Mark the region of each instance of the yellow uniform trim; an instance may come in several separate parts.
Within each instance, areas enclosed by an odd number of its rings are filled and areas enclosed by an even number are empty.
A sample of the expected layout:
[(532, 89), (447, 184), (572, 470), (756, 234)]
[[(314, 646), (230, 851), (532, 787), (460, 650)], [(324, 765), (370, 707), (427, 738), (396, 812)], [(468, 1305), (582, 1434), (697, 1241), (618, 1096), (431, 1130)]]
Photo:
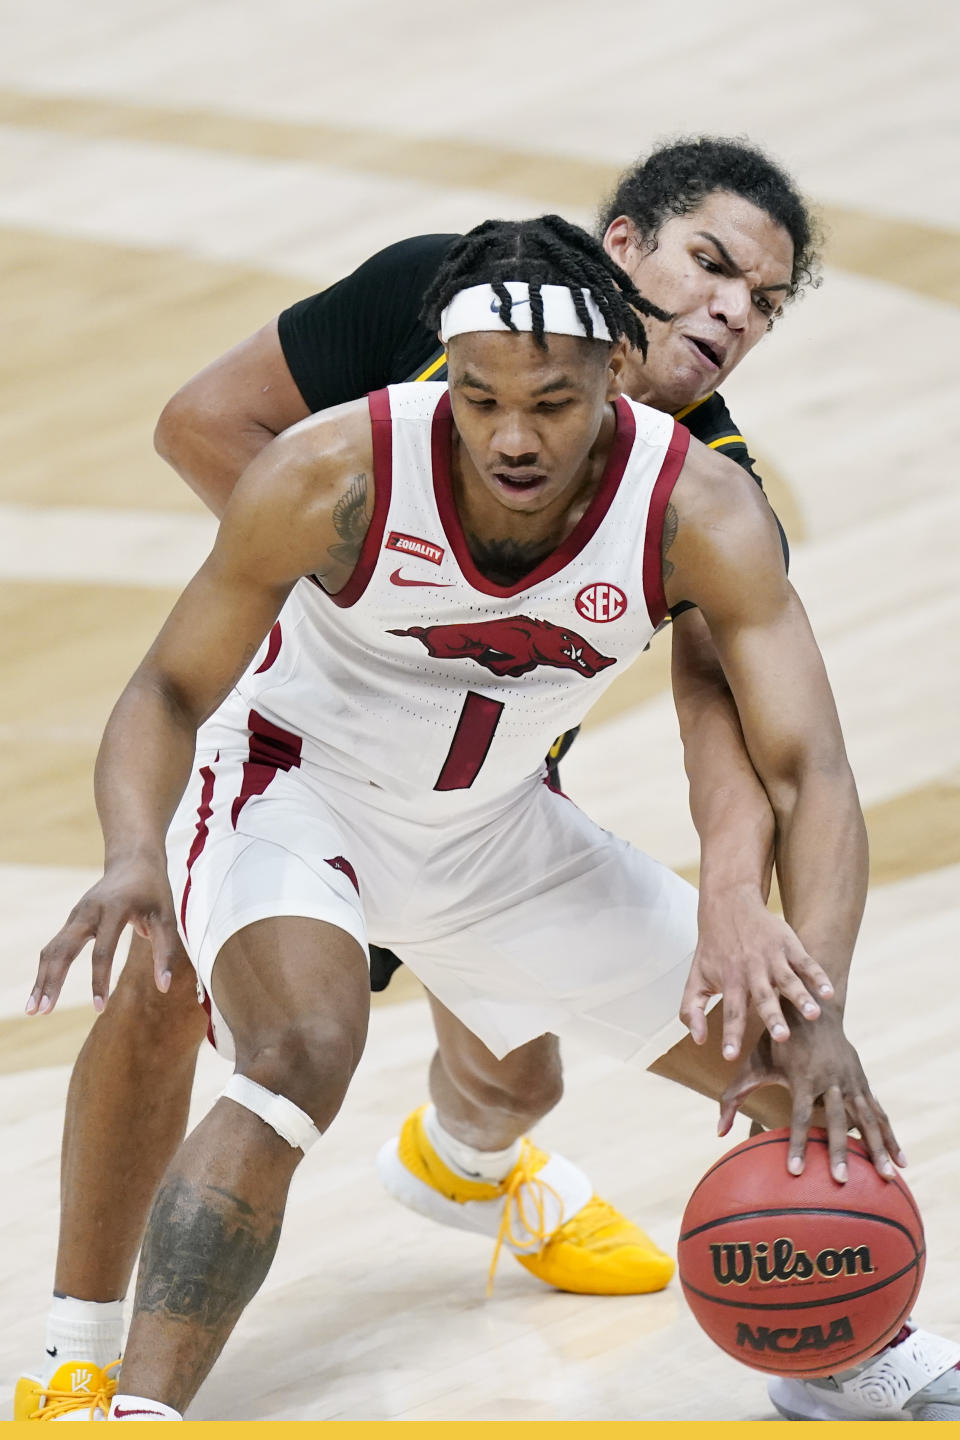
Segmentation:
[(425, 382), (445, 364), (447, 359), (446, 352), (429, 365), (422, 373), (415, 377), (414, 383)]
[(682, 420), (694, 410), (711, 398), (715, 392), (710, 392), (709, 394), (674, 413), (673, 419), (677, 420)]
[(747, 444), (743, 436), (738, 434), (734, 434), (718, 438), (708, 443), (708, 448), (717, 448), (728, 444), (737, 443)]

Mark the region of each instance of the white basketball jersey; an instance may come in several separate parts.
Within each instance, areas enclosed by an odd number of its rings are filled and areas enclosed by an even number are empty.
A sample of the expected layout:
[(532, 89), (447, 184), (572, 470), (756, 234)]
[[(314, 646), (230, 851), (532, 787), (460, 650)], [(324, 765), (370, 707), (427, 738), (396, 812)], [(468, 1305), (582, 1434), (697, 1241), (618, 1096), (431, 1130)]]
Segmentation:
[(293, 763), (314, 763), (387, 794), (377, 800), (441, 820), (507, 797), (543, 775), (545, 755), (557, 736), (579, 724), (594, 702), (643, 650), (666, 612), (661, 575), (661, 536), (665, 507), (685, 457), (690, 434), (671, 417), (622, 398), (616, 402), (616, 432), (603, 476), (583, 516), (563, 544), (518, 583), (501, 587), (482, 576), (473, 563), (455, 506), (451, 481), (452, 416), (446, 385), (411, 382), (369, 396), (374, 442), (375, 510), (357, 567), (346, 587), (332, 598), (313, 580), (300, 581), (264, 646), (237, 688), (261, 752), (277, 747)]

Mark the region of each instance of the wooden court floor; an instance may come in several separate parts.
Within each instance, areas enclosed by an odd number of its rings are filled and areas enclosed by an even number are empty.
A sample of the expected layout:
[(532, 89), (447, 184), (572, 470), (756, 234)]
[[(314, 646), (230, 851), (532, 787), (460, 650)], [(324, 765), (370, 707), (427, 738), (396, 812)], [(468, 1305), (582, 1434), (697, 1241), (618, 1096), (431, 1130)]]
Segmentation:
[[(0, 302), (4, 403), (0, 409), (0, 900), (0, 1100), (4, 1284), (0, 1289), (0, 1403), (40, 1347), (56, 1234), (59, 1135), (69, 1067), (92, 1019), (83, 960), (52, 1018), (21, 1018), (37, 952), (94, 874), (101, 855), (90, 782), (99, 735), (112, 702), (210, 541), (211, 521), (151, 450), (152, 425), (167, 396), (196, 369), (280, 310), (401, 236), (555, 209), (586, 223), (619, 169), (661, 136), (701, 132), (749, 134), (783, 159), (821, 206), (829, 232), (824, 286), (795, 307), (724, 390), (793, 542), (793, 574), (827, 658), (870, 830), (873, 880), (849, 1003), (849, 1027), (912, 1159), (908, 1176), (926, 1217), (930, 1258), (918, 1319), (959, 1337), (957, 1208), (960, 1186), (956, 970), (960, 865), (960, 638), (957, 356), (960, 352), (960, 201), (955, 12), (936, 1), (813, 0), (800, 11), (737, 0), (720, 10), (696, 0), (682, 14), (634, 0), (421, 3), (415, 16), (382, 0), (275, 0), (268, 15), (251, 0), (40, 1), (0, 17)], [(607, 1301), (551, 1293), (505, 1259), (492, 1299), (485, 1300), (486, 1242), (435, 1228), (390, 1203), (372, 1173), (375, 1150), (423, 1095), (431, 1024), (409, 980), (376, 1009), (367, 1054), (341, 1117), (298, 1175), (277, 1263), (191, 1413), (201, 1419), (770, 1419), (763, 1382), (715, 1351), (694, 1325), (675, 1286), (657, 1297)], [(710, 1105), (591, 1053), (568, 1052), (566, 1098), (538, 1135), (588, 1168), (598, 1189), (671, 1246), (687, 1193), (719, 1149)], [(662, 648), (656, 645), (598, 706), (565, 771), (565, 787), (599, 819), (691, 877), (698, 865)], [(225, 1080), (221, 1061), (204, 1054), (195, 1093), (198, 1116)]]

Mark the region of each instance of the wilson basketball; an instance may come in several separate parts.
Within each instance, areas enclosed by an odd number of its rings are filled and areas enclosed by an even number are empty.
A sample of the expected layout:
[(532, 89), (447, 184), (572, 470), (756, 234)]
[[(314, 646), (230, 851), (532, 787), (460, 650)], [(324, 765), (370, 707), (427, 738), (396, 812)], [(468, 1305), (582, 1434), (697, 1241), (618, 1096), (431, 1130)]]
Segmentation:
[(811, 1377), (835, 1373), (871, 1356), (897, 1333), (910, 1312), (921, 1282), (925, 1257), (922, 1221), (910, 1192), (899, 1176), (887, 1182), (877, 1173), (862, 1142), (849, 1138), (848, 1183), (839, 1185), (830, 1175), (825, 1131), (812, 1130), (803, 1175), (794, 1178), (786, 1170), (789, 1130), (783, 1129), (756, 1136), (730, 1150), (705, 1175), (692, 1194), (683, 1217), (679, 1247), (679, 1273), (687, 1301), (704, 1331), (725, 1351), (750, 1367), (778, 1374)]

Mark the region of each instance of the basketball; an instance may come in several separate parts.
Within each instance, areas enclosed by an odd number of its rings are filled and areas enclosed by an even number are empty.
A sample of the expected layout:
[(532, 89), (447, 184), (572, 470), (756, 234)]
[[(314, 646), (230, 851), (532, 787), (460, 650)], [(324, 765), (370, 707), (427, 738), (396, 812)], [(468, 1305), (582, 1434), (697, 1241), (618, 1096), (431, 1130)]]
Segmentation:
[(922, 1220), (909, 1190), (899, 1176), (887, 1182), (876, 1171), (862, 1142), (848, 1140), (848, 1182), (840, 1185), (830, 1175), (825, 1131), (811, 1131), (803, 1174), (795, 1178), (786, 1171), (789, 1132), (786, 1128), (753, 1137), (730, 1150), (702, 1177), (685, 1208), (679, 1244), (679, 1272), (686, 1299), (702, 1328), (721, 1349), (750, 1367), (777, 1374), (811, 1378), (835, 1373), (873, 1355), (897, 1333), (911, 1310), (922, 1279), (925, 1253)]

